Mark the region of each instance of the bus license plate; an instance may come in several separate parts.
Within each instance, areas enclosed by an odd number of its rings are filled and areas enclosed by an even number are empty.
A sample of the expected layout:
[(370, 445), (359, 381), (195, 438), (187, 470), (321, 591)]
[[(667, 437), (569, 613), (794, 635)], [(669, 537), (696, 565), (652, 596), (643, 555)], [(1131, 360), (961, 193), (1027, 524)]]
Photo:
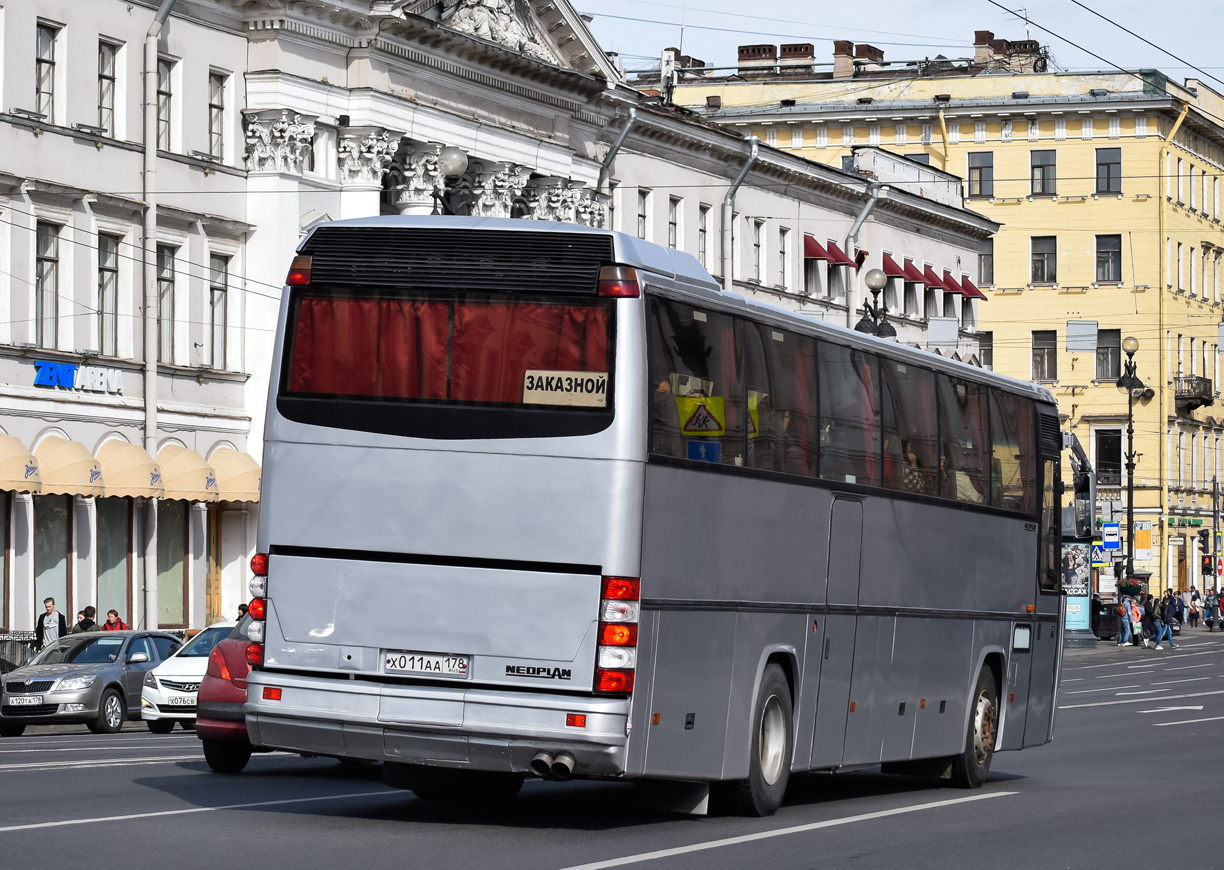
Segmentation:
[(469, 657), (464, 655), (440, 654), (405, 651), (384, 651), (384, 671), (388, 673), (403, 673), (467, 678), (469, 671)]
[(41, 695), (12, 695), (7, 698), (8, 704), (14, 706), (38, 706), (42, 704), (43, 700)]

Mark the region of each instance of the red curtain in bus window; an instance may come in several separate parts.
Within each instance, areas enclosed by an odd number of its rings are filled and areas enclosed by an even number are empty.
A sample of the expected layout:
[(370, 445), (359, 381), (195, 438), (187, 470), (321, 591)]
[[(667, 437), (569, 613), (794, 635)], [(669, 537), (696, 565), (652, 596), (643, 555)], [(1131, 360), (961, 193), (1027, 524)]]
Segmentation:
[(456, 400), (502, 403), (522, 403), (525, 374), (528, 370), (555, 372), (608, 372), (608, 310), (601, 305), (497, 302), (457, 303), (455, 313), (451, 397)]
[(368, 299), (305, 297), (300, 304), (295, 332), (289, 387), (293, 393), (415, 399), (445, 398), (445, 369), (448, 311), (446, 303), (395, 299)]

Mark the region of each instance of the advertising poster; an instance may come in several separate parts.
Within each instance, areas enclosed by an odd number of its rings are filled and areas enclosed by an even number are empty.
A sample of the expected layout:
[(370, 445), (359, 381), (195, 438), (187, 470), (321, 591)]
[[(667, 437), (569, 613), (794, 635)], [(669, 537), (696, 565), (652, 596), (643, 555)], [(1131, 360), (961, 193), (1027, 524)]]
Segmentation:
[(1062, 558), (1063, 585), (1067, 601), (1065, 626), (1066, 630), (1090, 630), (1090, 588), (1091, 566), (1091, 543), (1071, 543), (1063, 543)]
[(1152, 557), (1152, 521), (1135, 521), (1135, 551), (1134, 560), (1139, 561), (1150, 561)]

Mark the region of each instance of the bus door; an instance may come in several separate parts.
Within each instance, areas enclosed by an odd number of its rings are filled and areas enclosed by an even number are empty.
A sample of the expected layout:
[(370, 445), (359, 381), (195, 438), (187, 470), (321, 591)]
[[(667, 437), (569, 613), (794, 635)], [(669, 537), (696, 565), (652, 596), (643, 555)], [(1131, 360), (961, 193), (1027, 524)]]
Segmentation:
[(863, 507), (860, 501), (835, 497), (832, 505), (829, 529), (829, 551), (823, 638), (819, 652), (820, 673), (811, 761), (812, 769), (835, 767), (842, 763), (846, 731), (855, 639), (860, 575)]

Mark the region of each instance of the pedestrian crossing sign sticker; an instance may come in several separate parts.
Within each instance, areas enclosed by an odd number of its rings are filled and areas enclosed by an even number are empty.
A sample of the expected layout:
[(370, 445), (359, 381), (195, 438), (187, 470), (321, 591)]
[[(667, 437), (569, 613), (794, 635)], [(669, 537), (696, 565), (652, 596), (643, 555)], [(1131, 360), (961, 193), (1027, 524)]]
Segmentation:
[(679, 419), (683, 421), (681, 430), (684, 435), (713, 437), (725, 435), (724, 401), (722, 397), (677, 397)]
[(1092, 567), (1106, 567), (1109, 563), (1107, 555), (1102, 541), (1098, 540), (1093, 542), (1091, 550), (1091, 561)]

